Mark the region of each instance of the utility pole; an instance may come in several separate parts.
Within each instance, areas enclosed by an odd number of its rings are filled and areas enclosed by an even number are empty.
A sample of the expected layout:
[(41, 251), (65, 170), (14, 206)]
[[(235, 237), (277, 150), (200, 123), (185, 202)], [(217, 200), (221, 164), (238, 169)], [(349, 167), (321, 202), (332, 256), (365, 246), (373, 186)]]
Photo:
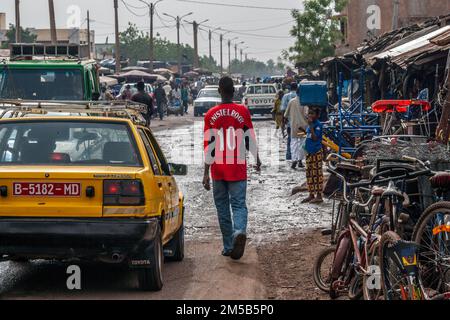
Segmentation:
[(231, 74), (231, 42), (239, 38), (237, 37), (234, 38), (229, 40), (228, 41), (228, 73)]
[(180, 19), (178, 15), (176, 19), (177, 35), (177, 50), (178, 68), (178, 73), (181, 77), (182, 74), (181, 63), (181, 53), (180, 34)]
[(153, 21), (154, 15), (154, 10), (155, 6), (152, 2), (150, 5), (150, 13), (149, 11), (150, 17), (150, 50), (149, 69), (152, 74), (154, 70), (154, 29), (154, 19)]
[(243, 62), (243, 49), (240, 49), (240, 60), (242, 64)]
[(228, 40), (228, 73), (231, 74), (231, 40)]
[(16, 43), (21, 43), (22, 39), (21, 38), (21, 32), (20, 13), (20, 0), (15, 0), (15, 19), (16, 31), (15, 33)]
[(179, 16), (177, 16), (175, 17), (166, 13), (163, 13), (163, 15), (173, 18), (176, 22), (177, 32), (177, 47), (178, 67), (178, 72), (180, 76), (182, 75), (181, 64), (181, 52), (180, 33), (180, 29), (181, 25), (180, 21), (185, 17), (193, 14), (193, 12), (191, 12), (181, 17)]
[(199, 24), (195, 21), (193, 21), (193, 27), (194, 45), (194, 68), (199, 68), (199, 59), (198, 42), (198, 28)]
[(121, 64), (120, 45), (119, 28), (118, 9), (118, 0), (114, 0), (115, 18), (115, 57), (116, 69), (116, 73), (119, 73), (121, 69)]
[(90, 19), (90, 13), (88, 9), (87, 14), (87, 38), (88, 46), (89, 58), (91, 58), (92, 47), (91, 46), (91, 36)]
[(400, 0), (394, 0), (393, 3), (394, 6), (393, 13), (392, 30), (394, 30), (398, 29), (399, 19), (399, 10)]
[(48, 0), (49, 8), (50, 23), (51, 35), (51, 40), (52, 44), (57, 44), (57, 35), (56, 26), (55, 15), (54, 4), (53, 0)]
[(150, 25), (150, 40), (149, 61), (149, 69), (151, 73), (153, 72), (154, 68), (154, 17), (156, 5), (163, 0), (159, 0), (154, 3), (149, 3), (143, 0), (139, 1), (146, 5), (147, 5), (149, 9)]
[[(237, 50), (238, 46), (238, 44), (241, 45), (239, 44), (243, 44), (246, 42), (242, 41), (240, 43), (236, 43), (235, 46), (235, 60), (238, 60)], [(242, 50), (241, 52), (241, 61), (242, 59)]]
[(193, 26), (194, 46), (194, 68), (199, 68), (200, 64), (199, 61), (199, 57), (198, 38), (198, 34), (199, 26), (204, 23), (210, 20), (208, 19), (207, 19), (199, 23), (195, 22), (197, 21), (190, 22), (186, 21), (188, 23), (192, 24)]
[(209, 30), (209, 58), (211, 62), (212, 60), (212, 32), (213, 31)]
[(220, 37), (220, 72), (222, 76), (223, 74), (223, 34), (221, 34)]

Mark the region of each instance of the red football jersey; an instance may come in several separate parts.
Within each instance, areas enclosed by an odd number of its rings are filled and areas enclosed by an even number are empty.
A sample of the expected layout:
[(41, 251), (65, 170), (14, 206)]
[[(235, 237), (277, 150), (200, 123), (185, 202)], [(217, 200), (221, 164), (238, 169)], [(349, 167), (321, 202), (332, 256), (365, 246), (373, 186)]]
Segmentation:
[(256, 141), (250, 112), (245, 106), (234, 104), (221, 104), (209, 110), (205, 117), (204, 136), (205, 158), (205, 162), (211, 165), (212, 180), (235, 181), (240, 181), (247, 180), (247, 172), (246, 149), (256, 150)]

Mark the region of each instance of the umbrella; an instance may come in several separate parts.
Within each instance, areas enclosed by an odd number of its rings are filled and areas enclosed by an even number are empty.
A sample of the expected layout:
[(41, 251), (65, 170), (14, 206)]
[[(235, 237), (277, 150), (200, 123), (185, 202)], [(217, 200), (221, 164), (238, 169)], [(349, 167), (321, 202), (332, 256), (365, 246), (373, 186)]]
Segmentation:
[(182, 76), (190, 78), (194, 78), (199, 76), (199, 73), (192, 71), (190, 71), (186, 73)]
[(161, 68), (157, 68), (159, 69), (155, 69), (154, 72), (158, 74), (173, 74), (173, 71), (169, 70), (171, 69)]
[(146, 72), (135, 70), (134, 71), (130, 71), (123, 73), (118, 74), (111, 76), (117, 79), (124, 80), (128, 82), (136, 82), (141, 81), (148, 82), (152, 83), (158, 81), (166, 81), (168, 80), (164, 77), (160, 75), (156, 74), (150, 74)]
[(124, 68), (121, 70), (125, 72), (132, 71), (138, 71), (149, 72), (150, 70), (148, 68), (136, 66), (132, 66)]
[(212, 72), (208, 70), (201, 68), (196, 68), (192, 70), (195, 72), (196, 72), (201, 75), (212, 75)]
[(114, 78), (105, 76), (101, 76), (100, 79), (100, 83), (105, 85), (109, 87), (110, 86), (112, 86), (118, 84), (118, 80)]

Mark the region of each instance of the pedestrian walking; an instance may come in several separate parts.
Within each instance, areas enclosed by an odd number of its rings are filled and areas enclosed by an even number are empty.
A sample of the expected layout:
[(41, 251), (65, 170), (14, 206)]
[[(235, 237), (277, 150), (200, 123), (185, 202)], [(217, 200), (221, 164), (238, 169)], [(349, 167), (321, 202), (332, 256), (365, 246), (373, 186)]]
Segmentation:
[(124, 100), (131, 100), (133, 95), (131, 89), (131, 85), (127, 84), (124, 91), (123, 92), (121, 96), (121, 99)]
[(162, 83), (158, 83), (158, 85), (156, 89), (155, 90), (155, 98), (157, 106), (157, 111), (161, 120), (163, 120), (164, 116), (164, 107), (167, 102), (167, 99), (166, 92), (163, 88)]
[(275, 99), (273, 113), (275, 118), (276, 130), (277, 130), (281, 129), (283, 137), (286, 137), (284, 121), (284, 115), (282, 111), (281, 110), (281, 105), (284, 94), (284, 91), (280, 90), (277, 94), (276, 101)]
[(189, 100), (189, 90), (187, 85), (185, 83), (182, 87), (181, 92), (181, 96), (182, 104), (184, 109), (184, 113), (188, 114)]
[(153, 113), (153, 100), (148, 93), (145, 92), (145, 82), (141, 81), (137, 83), (137, 88), (138, 92), (132, 96), (131, 101), (143, 104), (147, 106), (147, 113), (145, 116), (146, 120), (146, 124), (149, 128), (150, 126), (151, 120)]
[(306, 131), (308, 124), (306, 108), (300, 104), (299, 94), (293, 99), (289, 101), (288, 107), (285, 112), (284, 117), (289, 121), (291, 129), (291, 142), (290, 146), (291, 148), (292, 164), (291, 168), (295, 170), (297, 166), (303, 168), (304, 166), (302, 162), (305, 158), (305, 152), (303, 147), (305, 142), (306, 136)]
[[(282, 100), (281, 109), (282, 112), (285, 113), (287, 109), (289, 102), (293, 99), (297, 97), (297, 92), (298, 86), (296, 82), (292, 82), (290, 86), (290, 92), (285, 95), (284, 96)], [(288, 119), (285, 118), (285, 121), (287, 129), (287, 134), (288, 136), (287, 141), (287, 145), (286, 160), (288, 161), (292, 160), (291, 147), (291, 127), (289, 123)]]
[[(229, 77), (222, 77), (219, 82), (219, 90), (222, 100), (221, 104), (209, 110), (205, 117), (204, 141), (205, 145), (205, 166), (203, 182), (204, 189), (211, 190), (210, 180), (210, 172), (213, 183), (213, 194), (219, 222), (223, 238), (223, 247), (222, 255), (237, 260), (243, 256), (247, 237), (247, 231), (248, 211), (246, 203), (247, 179), (247, 172), (246, 151), (250, 151), (255, 157), (257, 162), (256, 169), (260, 172), (261, 164), (256, 145), (256, 139), (249, 110), (245, 106), (232, 103), (235, 90), (233, 80)], [(228, 137), (223, 140), (219, 137)], [(233, 141), (228, 144), (224, 141)]]
[(245, 81), (242, 84), (241, 88), (240, 86), (238, 93), (239, 99), (242, 103), (245, 94), (247, 90), (247, 85)]
[(307, 154), (306, 159), (306, 170), (307, 182), (309, 194), (308, 198), (304, 199), (301, 203), (312, 203), (319, 204), (323, 202), (322, 194), (323, 192), (323, 150), (322, 146), (323, 126), (319, 120), (320, 116), (320, 108), (309, 108), (308, 115), (307, 137), (305, 143), (305, 149)]

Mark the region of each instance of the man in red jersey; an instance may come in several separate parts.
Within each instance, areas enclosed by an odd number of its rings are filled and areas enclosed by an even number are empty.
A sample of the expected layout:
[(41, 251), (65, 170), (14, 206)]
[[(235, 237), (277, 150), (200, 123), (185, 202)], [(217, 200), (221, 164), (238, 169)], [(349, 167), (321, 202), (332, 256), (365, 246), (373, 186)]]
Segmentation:
[(210, 191), (210, 170), (212, 175), (214, 199), (218, 214), (219, 222), (223, 238), (224, 249), (222, 255), (229, 256), (233, 259), (238, 260), (243, 256), (247, 239), (246, 232), (247, 228), (248, 212), (246, 202), (247, 180), (247, 166), (246, 157), (249, 150), (257, 160), (256, 168), (259, 173), (261, 166), (261, 162), (257, 151), (256, 140), (250, 113), (246, 107), (232, 103), (234, 92), (234, 84), (231, 78), (223, 77), (219, 83), (219, 92), (222, 98), (222, 103), (210, 110), (205, 117), (204, 139), (205, 153), (205, 166), (203, 184), (206, 190)]

